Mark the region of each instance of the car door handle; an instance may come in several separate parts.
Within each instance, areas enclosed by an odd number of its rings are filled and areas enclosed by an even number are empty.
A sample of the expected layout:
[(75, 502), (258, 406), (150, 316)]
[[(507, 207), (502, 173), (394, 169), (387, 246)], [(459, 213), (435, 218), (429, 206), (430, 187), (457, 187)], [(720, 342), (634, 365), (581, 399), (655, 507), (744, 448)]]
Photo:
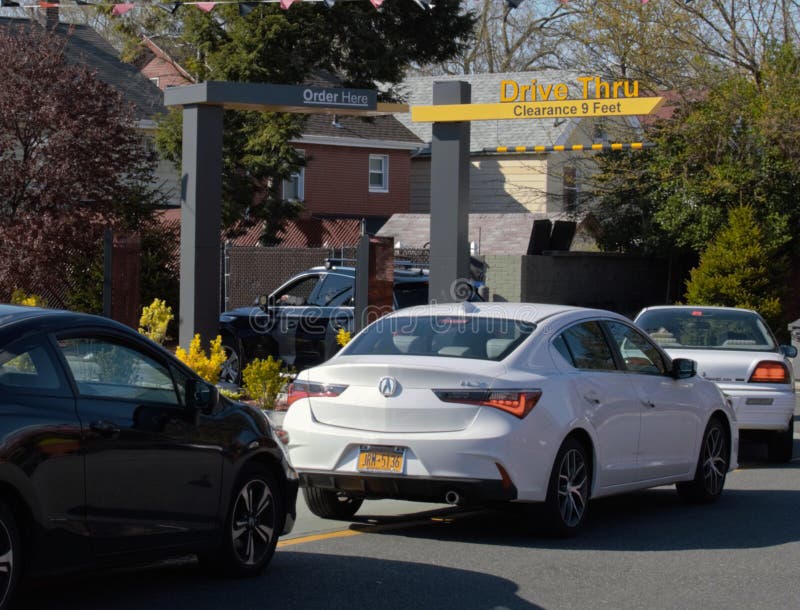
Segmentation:
[(584, 394), (584, 399), (593, 404), (598, 405), (602, 402), (600, 400), (594, 392), (590, 392), (586, 394)]
[(646, 400), (642, 400), (643, 405), (650, 408), (655, 408), (655, 403)]
[(120, 428), (115, 424), (111, 422), (103, 420), (98, 420), (90, 423), (90, 429), (95, 432), (104, 437), (116, 437), (120, 432)]

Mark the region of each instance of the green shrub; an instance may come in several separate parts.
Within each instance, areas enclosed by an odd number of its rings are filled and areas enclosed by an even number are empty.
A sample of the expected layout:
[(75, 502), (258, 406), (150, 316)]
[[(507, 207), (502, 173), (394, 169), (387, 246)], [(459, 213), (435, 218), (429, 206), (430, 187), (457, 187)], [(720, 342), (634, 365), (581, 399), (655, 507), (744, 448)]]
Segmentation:
[(259, 407), (263, 409), (270, 409), (274, 408), (278, 395), (286, 383), (289, 371), (284, 368), (281, 360), (275, 360), (271, 355), (266, 359), (255, 359), (246, 366), (242, 373), (243, 384), (246, 391), (251, 398), (256, 401)]
[(765, 245), (766, 240), (751, 207), (741, 206), (730, 210), (727, 225), (720, 231), (701, 256), (699, 266), (692, 270), (685, 295), (687, 304), (738, 307), (756, 310), (775, 328), (780, 322), (781, 307), (779, 290), (786, 273), (786, 262), (773, 249)]

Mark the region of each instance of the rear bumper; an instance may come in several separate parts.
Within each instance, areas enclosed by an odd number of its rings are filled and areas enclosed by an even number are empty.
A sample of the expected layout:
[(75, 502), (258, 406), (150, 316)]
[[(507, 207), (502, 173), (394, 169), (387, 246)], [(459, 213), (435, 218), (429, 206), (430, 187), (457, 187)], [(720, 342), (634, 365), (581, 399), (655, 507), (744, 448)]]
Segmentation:
[(740, 430), (760, 430), (783, 431), (793, 416), (795, 407), (795, 394), (792, 387), (781, 389), (750, 387), (744, 388), (740, 386), (719, 384), (720, 389), (730, 399), (737, 418), (737, 425)]
[(414, 501), (437, 503), (444, 503), (446, 494), (452, 491), (459, 495), (459, 505), (516, 500), (518, 491), (513, 484), (499, 480), (488, 480), (464, 478), (453, 478), (398, 476), (371, 473), (345, 474), (322, 471), (299, 472), (301, 486), (319, 488), (344, 492), (355, 497), (370, 499), (400, 499)]

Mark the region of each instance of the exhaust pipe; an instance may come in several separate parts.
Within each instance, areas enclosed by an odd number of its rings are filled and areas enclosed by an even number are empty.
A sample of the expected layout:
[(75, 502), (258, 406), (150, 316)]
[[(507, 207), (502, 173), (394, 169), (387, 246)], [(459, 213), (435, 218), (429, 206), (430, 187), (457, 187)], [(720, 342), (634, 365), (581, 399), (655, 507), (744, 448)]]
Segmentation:
[(459, 493), (454, 490), (451, 490), (445, 493), (445, 502), (450, 505), (458, 505), (461, 500)]

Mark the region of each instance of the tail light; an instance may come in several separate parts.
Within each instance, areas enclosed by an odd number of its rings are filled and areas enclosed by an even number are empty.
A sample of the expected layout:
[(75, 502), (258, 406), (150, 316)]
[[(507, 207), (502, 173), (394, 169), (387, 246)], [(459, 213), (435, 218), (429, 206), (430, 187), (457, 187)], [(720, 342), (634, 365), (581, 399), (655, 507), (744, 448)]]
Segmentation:
[(789, 383), (790, 379), (789, 371), (784, 363), (773, 361), (761, 361), (756, 367), (749, 380), (750, 383)]
[(468, 390), (458, 389), (456, 390), (433, 390), (434, 394), (443, 402), (470, 404), (494, 408), (504, 411), (521, 419), (525, 417), (534, 408), (542, 394), (541, 390)]
[(294, 402), (303, 398), (320, 397), (337, 397), (349, 386), (345, 385), (325, 384), (313, 382), (296, 380), (287, 388), (287, 407)]

